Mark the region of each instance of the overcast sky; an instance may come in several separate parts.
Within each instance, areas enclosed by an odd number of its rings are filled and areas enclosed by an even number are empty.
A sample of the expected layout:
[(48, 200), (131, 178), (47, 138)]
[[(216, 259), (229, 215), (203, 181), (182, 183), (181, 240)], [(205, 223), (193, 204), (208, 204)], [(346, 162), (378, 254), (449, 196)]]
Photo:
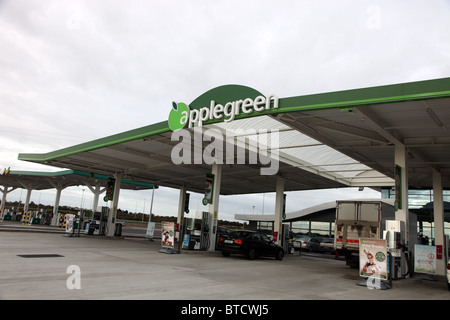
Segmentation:
[[(446, 77), (450, 77), (450, 0), (329, 1), (203, 0), (88, 1), (0, 0), (0, 168), (10, 167), (14, 170), (35, 170), (54, 171), (58, 169), (17, 160), (18, 153), (44, 153), (166, 120), (170, 111), (172, 101), (190, 102), (203, 93), (219, 85), (238, 84), (252, 87), (261, 92), (272, 92), (284, 97)], [(287, 211), (294, 211), (323, 202), (350, 197), (371, 197), (379, 194), (366, 188), (362, 193), (354, 189), (288, 193)], [(219, 218), (233, 218), (235, 213), (262, 213), (273, 213), (273, 194), (239, 197), (221, 197)], [(162, 215), (175, 215), (179, 191), (163, 188), (155, 192), (153, 212)], [(133, 211), (149, 211), (151, 191), (141, 192), (122, 192), (118, 207)], [(67, 189), (62, 192), (61, 205), (91, 207), (92, 195), (80, 187)], [(33, 192), (32, 201), (53, 204), (56, 191)], [(17, 190), (8, 195), (8, 200), (25, 200), (25, 191)], [(191, 210), (202, 209), (201, 196), (193, 196)]]

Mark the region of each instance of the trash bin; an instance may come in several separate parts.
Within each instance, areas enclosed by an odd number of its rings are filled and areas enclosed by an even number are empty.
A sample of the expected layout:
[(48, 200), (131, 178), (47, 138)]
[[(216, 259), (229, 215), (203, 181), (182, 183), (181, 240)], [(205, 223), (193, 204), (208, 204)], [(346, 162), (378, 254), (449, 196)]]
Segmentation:
[(115, 225), (115, 229), (114, 236), (121, 236), (122, 232), (122, 223), (116, 223)]

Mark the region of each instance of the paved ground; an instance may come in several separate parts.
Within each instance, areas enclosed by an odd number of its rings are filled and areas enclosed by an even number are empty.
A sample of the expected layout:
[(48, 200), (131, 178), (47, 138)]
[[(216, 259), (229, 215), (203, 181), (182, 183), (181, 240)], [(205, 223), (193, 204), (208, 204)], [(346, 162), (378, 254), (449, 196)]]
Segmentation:
[[(450, 294), (444, 281), (428, 281), (418, 277), (395, 281), (392, 290), (372, 290), (355, 284), (360, 280), (355, 269), (348, 268), (343, 261), (308, 256), (287, 255), (283, 261), (268, 259), (247, 260), (239, 256), (223, 257), (218, 253), (192, 253), (170, 254), (160, 253), (160, 243), (137, 238), (108, 238), (96, 236), (66, 237), (56, 233), (0, 232), (0, 299), (60, 299), (64, 300), (77, 299), (144, 299), (163, 300), (167, 299), (214, 300), (309, 300), (342, 299), (346, 300), (365, 299), (379, 299), (390, 300), (401, 299), (446, 300), (450, 299)], [(69, 289), (67, 283), (72, 286), (77, 283), (74, 279), (76, 273), (66, 273), (74, 266), (80, 270), (80, 289)], [(18, 255), (51, 254), (61, 256), (55, 257), (24, 258)]]
[[(23, 225), (20, 221), (0, 221), (0, 231), (9, 231), (30, 232), (53, 233), (65, 233), (65, 229), (53, 226), (38, 224)], [(122, 229), (122, 235), (130, 237), (141, 237), (145, 238), (146, 232), (146, 228), (140, 227), (131, 227), (124, 225)], [(161, 238), (161, 229), (155, 229), (154, 234), (154, 238)]]

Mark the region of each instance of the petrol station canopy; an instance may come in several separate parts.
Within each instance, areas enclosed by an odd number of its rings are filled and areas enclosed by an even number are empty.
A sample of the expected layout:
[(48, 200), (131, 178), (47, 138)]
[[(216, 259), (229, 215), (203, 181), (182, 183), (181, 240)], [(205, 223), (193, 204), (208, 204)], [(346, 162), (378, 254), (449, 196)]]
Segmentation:
[[(43, 190), (57, 188), (63, 188), (74, 186), (85, 185), (88, 183), (93, 186), (99, 185), (106, 188), (108, 177), (104, 175), (86, 172), (78, 170), (66, 170), (54, 172), (32, 171), (17, 171), (11, 170), (9, 173), (0, 175), (0, 185), (16, 188), (21, 188), (37, 190)], [(122, 179), (121, 188), (131, 190), (139, 190), (152, 189), (153, 185), (145, 182), (135, 181), (126, 179)], [(156, 189), (159, 186), (155, 186)]]
[[(222, 119), (214, 119), (203, 122), (202, 131), (213, 128), (222, 131), (252, 129), (259, 133), (265, 129), (270, 136), (272, 128), (279, 136), (279, 169), (275, 175), (261, 175), (260, 169), (264, 164), (238, 164), (234, 161), (228, 161), (224, 152), (220, 193), (225, 195), (270, 192), (274, 192), (277, 175), (285, 179), (285, 191), (320, 189), (344, 187), (370, 187), (377, 188), (394, 186), (394, 150), (396, 146), (405, 146), (408, 156), (409, 188), (433, 188), (431, 170), (440, 171), (444, 190), (450, 188), (450, 78), (439, 79), (285, 98), (278, 98), (278, 108), (250, 114), (240, 114), (232, 121), (226, 122)], [(174, 164), (171, 157), (173, 148), (180, 144), (180, 140), (172, 141), (172, 132), (166, 120), (158, 123), (52, 152), (39, 154), (19, 154), (18, 159), (112, 177), (119, 172), (124, 178), (162, 186), (178, 188), (182, 186), (193, 192), (204, 192), (205, 175), (211, 172), (211, 165), (204, 163)], [(208, 107), (212, 100), (223, 105), (229, 102), (264, 95), (252, 88), (235, 85), (226, 85), (208, 91), (189, 104), (191, 110)], [(248, 142), (244, 149), (247, 155), (257, 135), (247, 134)], [(196, 151), (193, 138), (190, 145), (193, 158)], [(212, 141), (201, 141), (203, 151)]]

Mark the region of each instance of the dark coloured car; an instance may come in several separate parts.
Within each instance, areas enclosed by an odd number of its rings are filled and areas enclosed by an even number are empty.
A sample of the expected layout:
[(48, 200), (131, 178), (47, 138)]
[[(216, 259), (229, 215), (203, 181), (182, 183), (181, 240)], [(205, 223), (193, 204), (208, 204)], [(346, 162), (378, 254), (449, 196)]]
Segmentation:
[(217, 233), (215, 250), (219, 250), (218, 247), (218, 243), (220, 238), (223, 237), (227, 237), (232, 231), (229, 229), (224, 227), (218, 226), (217, 229), (218, 227)]
[(447, 270), (446, 274), (447, 282), (448, 289), (450, 292), (450, 258), (449, 256), (447, 266)]
[(275, 243), (263, 233), (254, 231), (234, 231), (227, 236), (219, 237), (218, 250), (221, 251), (224, 256), (228, 256), (231, 254), (244, 254), (248, 259), (252, 260), (260, 256), (267, 256), (274, 257), (278, 260), (282, 260), (284, 256), (284, 252), (283, 248)]

